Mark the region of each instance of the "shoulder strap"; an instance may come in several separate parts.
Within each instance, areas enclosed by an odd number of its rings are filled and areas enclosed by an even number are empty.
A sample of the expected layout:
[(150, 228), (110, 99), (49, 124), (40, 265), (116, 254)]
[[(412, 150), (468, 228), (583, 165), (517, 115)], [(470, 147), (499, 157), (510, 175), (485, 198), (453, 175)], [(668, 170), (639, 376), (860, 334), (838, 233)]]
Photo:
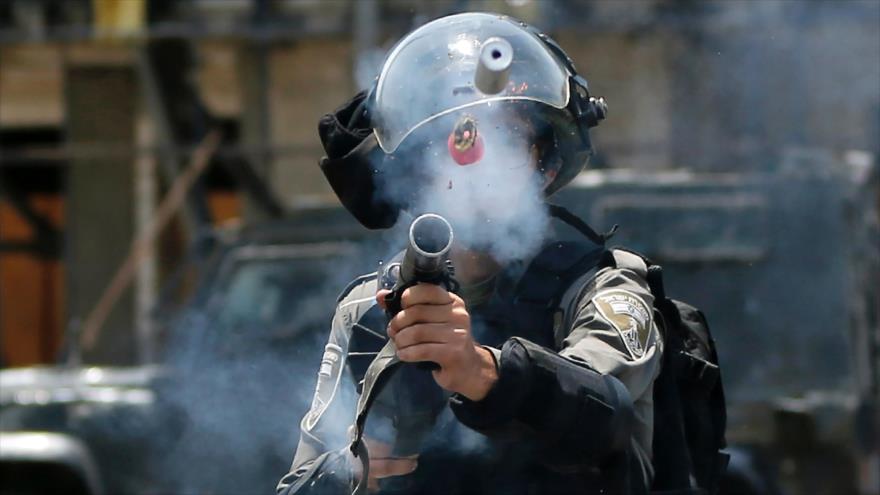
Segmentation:
[(538, 305), (549, 309), (556, 306), (567, 288), (572, 282), (597, 265), (605, 251), (605, 245), (617, 229), (617, 224), (608, 233), (600, 234), (580, 218), (563, 206), (547, 203), (548, 212), (554, 217), (575, 229), (590, 241), (589, 243), (581, 241), (557, 241), (546, 244), (532, 260), (517, 282), (514, 291), (515, 303), (523, 302)]
[(340, 293), (337, 297), (336, 302), (337, 305), (342, 302), (343, 299), (351, 293), (354, 288), (363, 283), (368, 281), (373, 278), (377, 277), (377, 272), (373, 272), (371, 273), (362, 275), (356, 278), (349, 283)]
[(353, 455), (360, 460), (362, 466), (361, 479), (352, 495), (367, 495), (367, 482), (369, 475), (369, 454), (362, 440), (367, 417), (374, 402), (387, 383), (394, 372), (403, 363), (397, 359), (396, 348), (393, 341), (389, 340), (378, 353), (368, 368), (364, 380), (364, 387), (357, 404), (356, 417), (349, 448)]
[(564, 315), (558, 315), (560, 304), (568, 289), (573, 283), (596, 269), (605, 251), (605, 242), (614, 233), (599, 234), (585, 222), (562, 206), (547, 204), (549, 214), (570, 226), (587, 238), (579, 241), (554, 241), (546, 244), (524, 269), (515, 274), (508, 274), (511, 290), (501, 295), (504, 302), (500, 305), (503, 319), (513, 324), (515, 333), (542, 345), (552, 347), (556, 341), (555, 331), (551, 333), (538, 330), (547, 328), (548, 323), (556, 330), (564, 319)]
[(579, 242), (561, 241), (546, 245), (528, 266), (516, 284), (516, 288), (514, 292), (514, 303), (523, 303), (550, 309), (554, 308), (565, 291), (572, 282), (597, 265), (605, 250), (604, 246)]
[(522, 273), (513, 285), (513, 291), (503, 298), (506, 303), (501, 304), (502, 318), (510, 324), (513, 333), (546, 347), (555, 347), (558, 342), (557, 335), (565, 320), (565, 309), (560, 309), (563, 298), (573, 284), (581, 278), (589, 279), (595, 271), (605, 250), (603, 246), (585, 242), (560, 241), (549, 244), (543, 248)]
[[(360, 395), (357, 403), (355, 421), (349, 446), (351, 453), (360, 460), (362, 468), (360, 480), (352, 495), (367, 495), (367, 482), (369, 475), (369, 453), (363, 441), (363, 436), (367, 418), (371, 409), (377, 398), (389, 382), (392, 376), (403, 364), (397, 356), (397, 350), (393, 340), (387, 339), (384, 345), (375, 355), (364, 373)], [(393, 286), (395, 281), (389, 270), (380, 268), (377, 274), (380, 287), (386, 287)], [(358, 321), (358, 326), (363, 327), (362, 320), (366, 318), (379, 316), (378, 306), (373, 306), (370, 311), (364, 313)], [(399, 262), (403, 255), (403, 251), (391, 259), (387, 266)]]
[(611, 239), (619, 227), (616, 223), (609, 231), (601, 234), (597, 232), (579, 217), (563, 206), (547, 203), (548, 211), (552, 217), (556, 218), (574, 228), (594, 243), (600, 245), (604, 246), (607, 241)]

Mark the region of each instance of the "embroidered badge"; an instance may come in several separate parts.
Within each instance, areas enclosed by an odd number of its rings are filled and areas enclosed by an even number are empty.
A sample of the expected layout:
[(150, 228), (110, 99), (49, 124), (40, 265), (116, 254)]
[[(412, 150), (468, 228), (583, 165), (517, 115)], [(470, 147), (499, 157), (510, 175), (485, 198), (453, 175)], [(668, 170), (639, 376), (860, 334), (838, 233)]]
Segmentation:
[(309, 431), (315, 426), (328, 406), (332, 401), (339, 383), (339, 379), (342, 375), (341, 371), (342, 359), (342, 349), (338, 346), (334, 344), (328, 343), (325, 348), (321, 363), (319, 370), (317, 383), (311, 407), (306, 419), (306, 427)]
[(644, 355), (648, 337), (652, 322), (652, 313), (645, 303), (638, 297), (632, 293), (621, 289), (612, 289), (597, 294), (592, 301), (600, 315), (618, 331), (627, 349), (634, 358), (638, 358)]

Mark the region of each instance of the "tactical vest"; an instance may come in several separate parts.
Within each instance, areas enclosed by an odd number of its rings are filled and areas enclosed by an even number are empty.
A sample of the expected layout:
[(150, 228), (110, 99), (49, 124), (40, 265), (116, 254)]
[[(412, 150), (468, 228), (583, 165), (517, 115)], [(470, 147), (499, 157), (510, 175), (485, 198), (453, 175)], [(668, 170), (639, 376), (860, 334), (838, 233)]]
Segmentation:
[[(604, 238), (596, 235), (598, 242), (586, 241), (554, 241), (547, 244), (528, 263), (513, 263), (497, 276), (495, 292), (490, 300), (472, 312), (475, 339), (482, 344), (500, 348), (504, 341), (513, 336), (521, 337), (548, 348), (557, 349), (559, 333), (564, 318), (561, 302), (568, 288), (578, 279), (590, 279), (610, 255), (604, 245)], [(354, 324), (349, 343), (349, 365), (357, 383), (361, 382), (373, 356), (386, 344), (376, 336), (388, 337), (384, 331), (388, 320), (380, 307), (374, 305)]]
[[(728, 457), (722, 450), (725, 446), (726, 413), (716, 350), (704, 316), (694, 307), (665, 297), (660, 267), (638, 253), (632, 253), (643, 259), (648, 267), (648, 284), (655, 299), (655, 312), (665, 346), (661, 372), (654, 384), (655, 415), (654, 436), (655, 493), (674, 494), (715, 494)], [(508, 338), (517, 336), (558, 351), (566, 324), (563, 300), (574, 281), (588, 282), (601, 268), (616, 267), (613, 251), (605, 247), (606, 241), (614, 232), (599, 235), (578, 218), (563, 208), (550, 205), (551, 214), (583, 233), (587, 241), (556, 241), (547, 243), (529, 263), (511, 265), (500, 274), (492, 301), (474, 312), (475, 339), (482, 344), (498, 347)], [(349, 344), (348, 364), (361, 392), (367, 368), (386, 343), (386, 318), (380, 307), (374, 306), (354, 324)], [(362, 393), (357, 422), (357, 437), (361, 434), (369, 402)], [(366, 390), (368, 396), (374, 396), (371, 390)]]
[[(589, 242), (556, 241), (548, 243), (528, 262), (511, 264), (496, 278), (496, 289), (489, 303), (471, 309), (472, 329), (475, 339), (480, 343), (498, 348), (510, 337), (517, 336), (551, 349), (556, 349), (561, 339), (556, 339), (563, 320), (560, 302), (566, 290), (576, 279), (583, 278), (587, 280), (594, 275), (606, 250), (604, 246), (607, 235), (599, 235), (574, 215), (559, 207), (549, 206), (550, 213), (583, 233)], [(386, 316), (379, 306), (373, 306), (352, 323), (347, 358), (348, 367), (358, 385), (359, 400), (351, 450), (361, 458), (363, 472), (368, 472), (368, 462), (360, 441), (369, 411), (390, 377), (410, 372), (413, 368), (396, 365), (393, 349), (387, 346)], [(432, 416), (432, 398), (422, 401), (401, 401), (394, 403), (390, 411), (395, 417), (396, 443), (403, 437), (403, 446), (396, 444), (394, 454), (411, 453), (424, 437), (424, 418)], [(394, 270), (380, 269), (377, 273), (379, 286), (393, 286), (393, 280), (382, 280)], [(432, 383), (425, 386), (405, 387), (415, 391), (430, 390)], [(424, 409), (409, 407), (415, 403), (429, 403)], [(399, 388), (394, 387), (395, 396), (400, 395)], [(431, 375), (422, 373), (429, 379)]]

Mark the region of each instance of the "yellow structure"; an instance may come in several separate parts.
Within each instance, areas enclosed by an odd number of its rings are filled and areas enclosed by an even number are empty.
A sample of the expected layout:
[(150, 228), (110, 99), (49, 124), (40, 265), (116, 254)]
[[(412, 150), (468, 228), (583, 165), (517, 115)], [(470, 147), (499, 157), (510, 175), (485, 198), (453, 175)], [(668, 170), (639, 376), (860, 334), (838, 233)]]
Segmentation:
[(120, 38), (133, 36), (142, 32), (144, 28), (146, 15), (146, 0), (92, 0), (93, 10), (93, 21), (96, 37), (101, 38)]

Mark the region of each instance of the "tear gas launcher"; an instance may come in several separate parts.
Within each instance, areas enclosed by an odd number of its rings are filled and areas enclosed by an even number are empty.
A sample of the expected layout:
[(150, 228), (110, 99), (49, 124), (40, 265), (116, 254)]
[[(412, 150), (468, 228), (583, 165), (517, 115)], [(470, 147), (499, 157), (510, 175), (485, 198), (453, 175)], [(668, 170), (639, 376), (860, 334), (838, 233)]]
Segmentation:
[[(402, 294), (408, 288), (420, 283), (429, 283), (444, 286), (449, 292), (458, 292), (460, 286), (454, 277), (454, 269), (449, 256), (453, 241), (453, 230), (448, 221), (442, 216), (428, 213), (417, 217), (410, 226), (408, 233), (408, 244), (400, 264), (393, 264), (388, 268), (385, 287), (392, 291), (385, 296), (386, 314), (390, 321), (402, 308)], [(424, 363), (429, 369), (438, 369), (437, 363)]]

